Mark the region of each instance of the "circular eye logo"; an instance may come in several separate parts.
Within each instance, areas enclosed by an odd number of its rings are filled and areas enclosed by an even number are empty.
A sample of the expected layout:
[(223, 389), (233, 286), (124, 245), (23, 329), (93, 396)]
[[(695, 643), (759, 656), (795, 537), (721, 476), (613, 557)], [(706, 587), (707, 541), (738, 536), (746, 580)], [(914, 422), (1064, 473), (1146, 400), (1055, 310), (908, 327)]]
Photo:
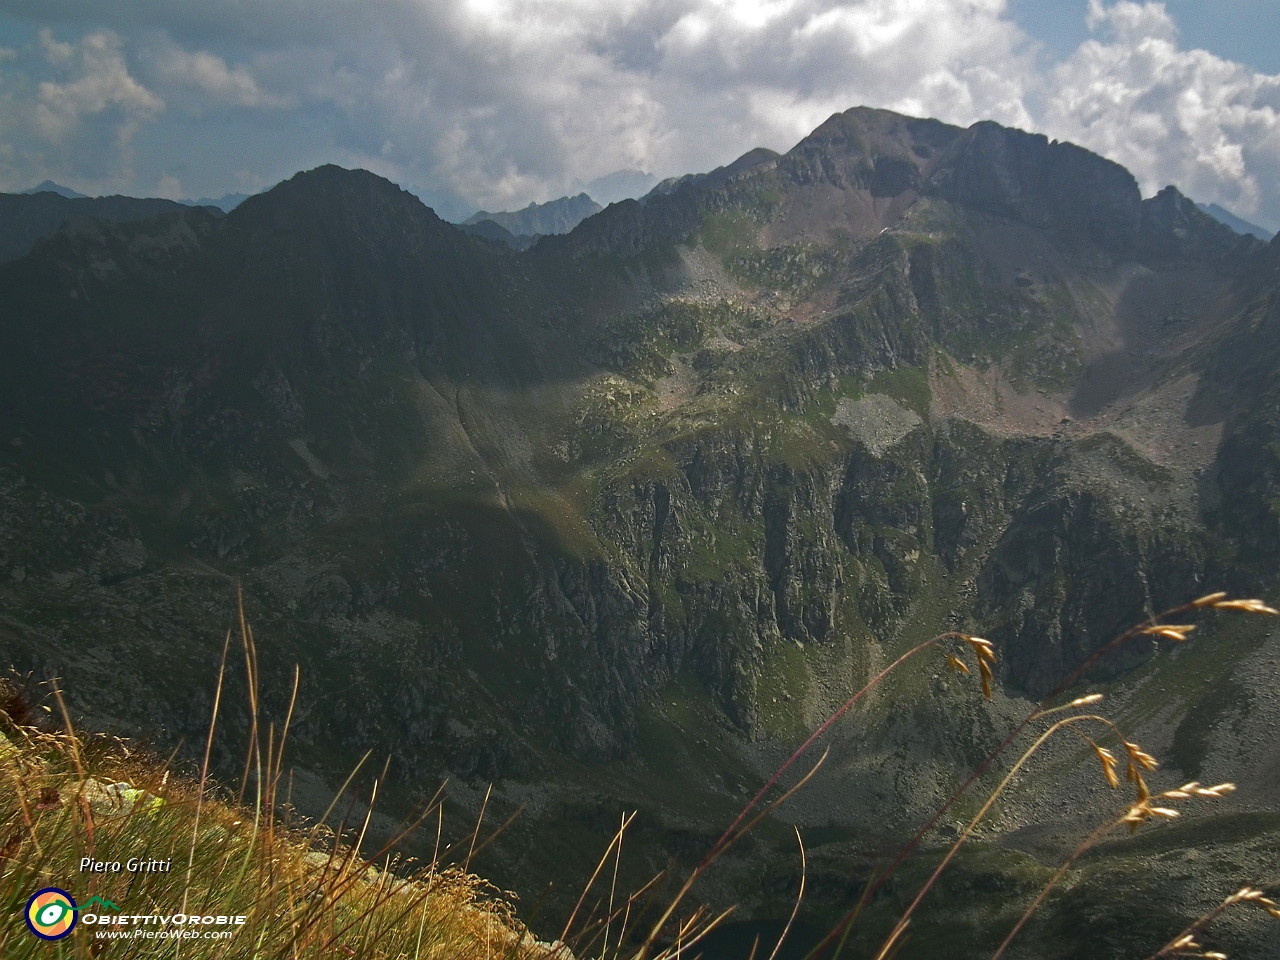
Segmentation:
[(39, 890), (28, 901), (25, 915), (28, 926), (36, 936), (46, 940), (58, 940), (70, 934), (77, 921), (77, 906), (73, 898), (63, 890), (51, 887)]

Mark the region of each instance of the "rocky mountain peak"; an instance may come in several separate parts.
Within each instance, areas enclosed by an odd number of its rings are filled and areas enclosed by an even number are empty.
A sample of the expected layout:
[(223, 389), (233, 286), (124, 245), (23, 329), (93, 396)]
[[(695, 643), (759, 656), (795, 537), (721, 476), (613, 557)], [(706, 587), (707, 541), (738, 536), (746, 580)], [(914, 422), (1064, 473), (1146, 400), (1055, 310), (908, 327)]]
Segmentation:
[(1171, 184), (1151, 198), (1142, 202), (1142, 237), (1144, 245), (1153, 254), (1163, 256), (1220, 256), (1243, 255), (1263, 248), (1263, 241), (1253, 236), (1238, 234), (1228, 226), (1202, 210), (1195, 202), (1185, 196)]
[[(919, 198), (931, 197), (1070, 237), (1074, 245), (1089, 244), (1114, 253), (1134, 252), (1140, 236), (1169, 226), (1161, 216), (1145, 217), (1137, 180), (1122, 166), (1075, 145), (983, 120), (965, 129), (934, 120), (912, 118), (889, 111), (860, 107), (834, 115), (783, 156), (757, 150), (714, 172), (664, 181), (635, 209), (622, 203), (581, 225), (570, 246), (594, 250), (634, 251), (658, 233), (679, 240), (700, 221), (701, 212), (737, 203), (754, 189), (779, 191), (782, 203), (763, 223), (799, 205), (810, 211), (797, 219), (819, 232), (836, 226), (866, 240), (900, 220)], [(796, 229), (774, 233), (794, 237)]]
[(936, 157), (962, 133), (962, 129), (934, 120), (920, 120), (889, 111), (858, 107), (831, 117), (789, 152), (781, 164), (785, 177), (798, 184), (825, 182), (838, 188), (853, 188), (869, 191), (874, 197), (891, 197), (917, 188), (933, 167)]
[(346, 169), (330, 163), (298, 174), (265, 192), (249, 198), (228, 215), (228, 223), (259, 228), (268, 225), (277, 230), (319, 230), (345, 233), (384, 229), (402, 229), (411, 221), (423, 228), (441, 233), (452, 232), (436, 214), (416, 197), (392, 182), (363, 169)]

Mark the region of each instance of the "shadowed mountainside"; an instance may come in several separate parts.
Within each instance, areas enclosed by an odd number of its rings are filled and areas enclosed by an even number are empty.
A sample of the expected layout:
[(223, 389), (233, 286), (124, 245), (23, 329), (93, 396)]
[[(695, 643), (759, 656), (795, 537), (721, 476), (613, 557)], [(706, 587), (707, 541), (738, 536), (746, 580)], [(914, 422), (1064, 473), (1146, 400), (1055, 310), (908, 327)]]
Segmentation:
[(142, 199), (120, 196), (98, 197), (69, 197), (47, 190), (26, 194), (0, 194), (0, 262), (17, 259), (29, 251), (38, 239), (48, 235), (73, 218), (84, 217), (123, 223), (145, 219), (164, 213), (182, 209), (183, 205), (173, 201), (158, 199)]
[[(375, 175), (322, 166), (247, 200), (225, 217), (184, 209), (126, 225), (77, 219), (0, 271), (0, 408), (0, 651), (21, 669), (59, 678), (82, 713), (167, 744), (200, 736), (238, 579), (259, 635), (268, 710), (281, 711), (293, 662), (302, 663), (298, 797), (324, 795), (366, 749), (391, 757), (392, 802), (406, 808), (450, 773), (457, 804), (478, 806), (480, 784), (497, 779), (496, 808), (528, 802), (527, 826), (495, 854), (494, 875), (536, 893), (548, 872), (581, 879), (625, 804), (645, 809), (633, 872), (702, 850), (775, 757), (904, 647), (950, 626), (983, 632), (1000, 646), (1003, 690), (989, 710), (930, 670), (900, 679), (838, 735), (829, 768), (788, 814), (828, 838), (815, 854), (815, 920), (839, 903), (869, 856), (926, 818), (948, 780), (998, 740), (1002, 724), (1130, 622), (1210, 588), (1272, 590), (1279, 547), (1276, 306), (1280, 248), (1234, 234), (1172, 188), (1144, 201), (1128, 171), (1077, 147), (983, 122), (967, 129), (860, 108), (834, 116), (784, 156), (760, 149), (712, 173), (665, 182), (521, 253), (464, 233)], [(1170, 777), (1199, 776), (1222, 757), (1244, 756), (1263, 781), (1240, 802), (1271, 817), (1280, 758), (1266, 731), (1279, 706), (1259, 693), (1274, 642), (1246, 631), (1212, 636), (1231, 657), (1157, 657), (1135, 645), (1098, 671), (1151, 747), (1172, 757)], [(795, 883), (785, 835), (765, 832), (733, 857), (708, 895), (764, 917), (782, 915)], [(987, 853), (1008, 879), (1054, 844), (1032, 826), (1049, 788), (1033, 783), (1007, 805)], [(1220, 862), (1172, 906), (1106, 943), (1137, 943), (1252, 853), (1270, 828), (1214, 835)], [(1076, 785), (1068, 827), (1098, 791)], [(1067, 772), (1088, 759), (1064, 747), (1053, 762)], [(1130, 881), (1126, 847), (1108, 861)]]

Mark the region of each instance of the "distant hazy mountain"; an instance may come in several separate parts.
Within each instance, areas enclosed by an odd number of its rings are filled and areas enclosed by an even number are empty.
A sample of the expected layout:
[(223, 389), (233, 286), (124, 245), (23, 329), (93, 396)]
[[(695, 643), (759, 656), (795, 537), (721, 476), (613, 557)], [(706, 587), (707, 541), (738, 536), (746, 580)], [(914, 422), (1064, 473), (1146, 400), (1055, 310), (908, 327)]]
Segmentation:
[(475, 223), (468, 223), (459, 225), (459, 229), (470, 235), (498, 242), (517, 250), (523, 250), (533, 245), (543, 235), (539, 234), (527, 235), (516, 235), (491, 219), (485, 219)]
[(37, 193), (46, 192), (54, 193), (63, 197), (71, 199), (80, 199), (87, 196), (69, 188), (61, 185), (51, 180), (45, 180), (37, 186), (22, 192), (27, 195), (32, 195)]
[[(219, 198), (202, 197), (198, 200), (181, 199), (174, 202), (184, 206), (215, 207), (228, 213), (251, 195), (244, 193), (228, 193)], [(53, 193), (68, 199), (89, 199), (86, 195), (50, 180), (46, 180), (35, 187), (22, 191), (22, 195), (33, 195), (39, 193)], [(149, 200), (153, 198), (121, 198), (125, 199), (144, 199)]]
[(585, 192), (605, 206), (626, 199), (640, 198), (657, 184), (658, 178), (652, 174), (637, 170), (620, 170), (591, 181), (584, 185)]
[(1211, 204), (1196, 203), (1198, 208), (1231, 228), (1238, 233), (1244, 235), (1251, 235), (1269, 242), (1275, 234), (1259, 226), (1241, 218), (1215, 203)]
[(70, 196), (57, 192), (65, 189), (46, 182), (34, 190), (21, 194), (0, 194), (0, 262), (16, 259), (28, 252), (38, 239), (55, 231), (72, 218), (87, 217), (122, 223), (145, 219), (164, 213), (184, 209), (184, 204), (159, 198), (137, 198), (118, 196), (90, 198), (79, 195)]
[(243, 193), (228, 193), (219, 198), (202, 197), (198, 200), (183, 199), (176, 202), (186, 206), (215, 207), (229, 213), (251, 195)]
[(530, 236), (568, 233), (583, 220), (604, 209), (584, 192), (574, 197), (565, 197), (542, 204), (532, 203), (521, 211), (492, 213), (480, 210), (462, 223), (466, 226), (473, 225), (486, 220), (492, 221), (516, 236)]

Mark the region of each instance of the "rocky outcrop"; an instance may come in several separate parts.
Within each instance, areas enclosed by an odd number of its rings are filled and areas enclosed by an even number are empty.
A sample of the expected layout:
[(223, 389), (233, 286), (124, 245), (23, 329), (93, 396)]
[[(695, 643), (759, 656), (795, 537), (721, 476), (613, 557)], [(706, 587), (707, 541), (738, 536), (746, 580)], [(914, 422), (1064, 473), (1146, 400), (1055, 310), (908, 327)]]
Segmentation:
[(1131, 248), (1141, 227), (1141, 198), (1136, 181), (1127, 170), (1082, 148), (984, 121), (974, 125), (952, 143), (933, 175), (930, 186), (939, 196), (1009, 219), (1079, 234), (1101, 247), (1117, 252)]

